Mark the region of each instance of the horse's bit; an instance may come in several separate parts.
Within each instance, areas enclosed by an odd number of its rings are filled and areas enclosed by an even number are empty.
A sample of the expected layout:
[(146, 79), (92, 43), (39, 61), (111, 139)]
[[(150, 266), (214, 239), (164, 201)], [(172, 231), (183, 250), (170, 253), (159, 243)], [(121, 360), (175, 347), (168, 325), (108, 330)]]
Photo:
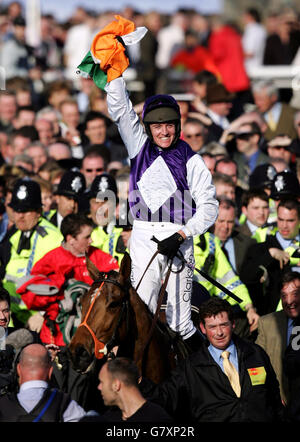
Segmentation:
[[(116, 334), (120, 325), (125, 309), (128, 311), (128, 288), (123, 286), (117, 281), (112, 279), (108, 279), (106, 274), (105, 279), (100, 279), (94, 282), (102, 282), (98, 289), (95, 295), (93, 300), (90, 305), (89, 309), (84, 319), (78, 328), (82, 326), (86, 327), (93, 339), (94, 343), (94, 354), (97, 359), (100, 359), (107, 355), (108, 353), (113, 347), (116, 340)], [(115, 285), (125, 292), (125, 298), (122, 302), (122, 306), (115, 329), (111, 338), (107, 344), (105, 344), (97, 338), (94, 332), (91, 328), (87, 323), (88, 318), (97, 299), (105, 282), (111, 283)]]

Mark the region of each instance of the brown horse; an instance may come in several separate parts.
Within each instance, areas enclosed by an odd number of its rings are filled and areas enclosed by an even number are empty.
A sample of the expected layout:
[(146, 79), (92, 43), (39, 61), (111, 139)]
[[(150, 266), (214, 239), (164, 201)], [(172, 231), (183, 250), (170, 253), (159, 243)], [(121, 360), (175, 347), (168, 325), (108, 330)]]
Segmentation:
[[(94, 358), (99, 359), (103, 358), (114, 346), (118, 346), (118, 355), (130, 357), (135, 361), (142, 375), (156, 383), (166, 378), (175, 364), (175, 354), (172, 346), (173, 342), (168, 331), (168, 327), (159, 320), (151, 330), (153, 316), (130, 283), (131, 259), (126, 252), (122, 261), (119, 272), (111, 271), (107, 274), (100, 273), (92, 263), (88, 263), (88, 269), (94, 282), (89, 292), (83, 295), (81, 302), (82, 308), (82, 322), (70, 342), (69, 347), (74, 368), (81, 371), (85, 371)], [(177, 335), (175, 341), (181, 340)]]

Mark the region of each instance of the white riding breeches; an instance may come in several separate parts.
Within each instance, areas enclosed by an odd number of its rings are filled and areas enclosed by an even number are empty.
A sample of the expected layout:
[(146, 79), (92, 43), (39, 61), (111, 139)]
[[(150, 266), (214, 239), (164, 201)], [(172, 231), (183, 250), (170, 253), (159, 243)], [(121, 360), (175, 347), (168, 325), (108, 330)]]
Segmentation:
[[(188, 338), (196, 331), (196, 329), (191, 319), (191, 301), (193, 274), (193, 270), (185, 265), (180, 273), (176, 273), (182, 266), (181, 262), (176, 256), (173, 261), (172, 269), (166, 289), (168, 295), (166, 311), (166, 319), (171, 329), (180, 334), (184, 340)], [(152, 257), (157, 250), (157, 243), (151, 240), (154, 235), (158, 240), (162, 240), (179, 231), (182, 226), (168, 222), (156, 222), (134, 221), (133, 228), (130, 240), (130, 254), (132, 261), (131, 282), (133, 287), (137, 286), (144, 272)], [(167, 257), (158, 253), (146, 272), (138, 289), (138, 294), (154, 315), (156, 310), (159, 292), (167, 272), (168, 268)], [(185, 259), (193, 268), (194, 264), (193, 243), (192, 237), (189, 237), (181, 244), (180, 249)]]

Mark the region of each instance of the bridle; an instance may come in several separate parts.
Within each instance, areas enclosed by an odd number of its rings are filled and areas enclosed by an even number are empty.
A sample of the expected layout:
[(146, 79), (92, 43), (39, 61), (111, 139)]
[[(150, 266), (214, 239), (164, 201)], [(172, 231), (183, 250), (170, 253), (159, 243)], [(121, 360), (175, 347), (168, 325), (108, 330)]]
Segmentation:
[[(117, 281), (112, 279), (108, 279), (108, 275), (104, 275), (106, 276), (93, 282), (96, 283), (101, 283), (96, 292), (87, 312), (84, 319), (78, 327), (78, 329), (83, 326), (88, 330), (93, 339), (94, 345), (94, 355), (97, 359), (101, 359), (108, 354), (117, 342), (116, 336), (125, 312), (126, 314), (126, 318), (127, 330), (129, 329), (128, 318), (129, 291), (127, 285), (124, 286)], [(97, 338), (92, 328), (88, 325), (87, 321), (95, 303), (101, 293), (102, 288), (105, 283), (110, 283), (115, 285), (126, 294), (125, 295), (122, 301), (122, 304), (118, 319), (111, 338), (106, 344), (102, 341)], [(114, 357), (113, 353), (110, 354)]]

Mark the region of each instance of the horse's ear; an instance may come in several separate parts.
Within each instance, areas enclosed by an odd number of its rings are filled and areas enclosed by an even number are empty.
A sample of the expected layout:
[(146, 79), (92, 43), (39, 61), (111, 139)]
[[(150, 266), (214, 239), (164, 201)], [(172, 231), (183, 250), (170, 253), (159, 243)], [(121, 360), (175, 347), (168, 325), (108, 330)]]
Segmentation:
[(103, 275), (103, 273), (99, 271), (97, 267), (95, 265), (90, 259), (86, 253), (86, 259), (87, 269), (90, 276), (94, 281), (97, 280), (102, 279)]
[(126, 252), (125, 252), (121, 262), (120, 269), (119, 273), (124, 277), (124, 280), (128, 280), (130, 278), (131, 268), (131, 260), (130, 255)]

